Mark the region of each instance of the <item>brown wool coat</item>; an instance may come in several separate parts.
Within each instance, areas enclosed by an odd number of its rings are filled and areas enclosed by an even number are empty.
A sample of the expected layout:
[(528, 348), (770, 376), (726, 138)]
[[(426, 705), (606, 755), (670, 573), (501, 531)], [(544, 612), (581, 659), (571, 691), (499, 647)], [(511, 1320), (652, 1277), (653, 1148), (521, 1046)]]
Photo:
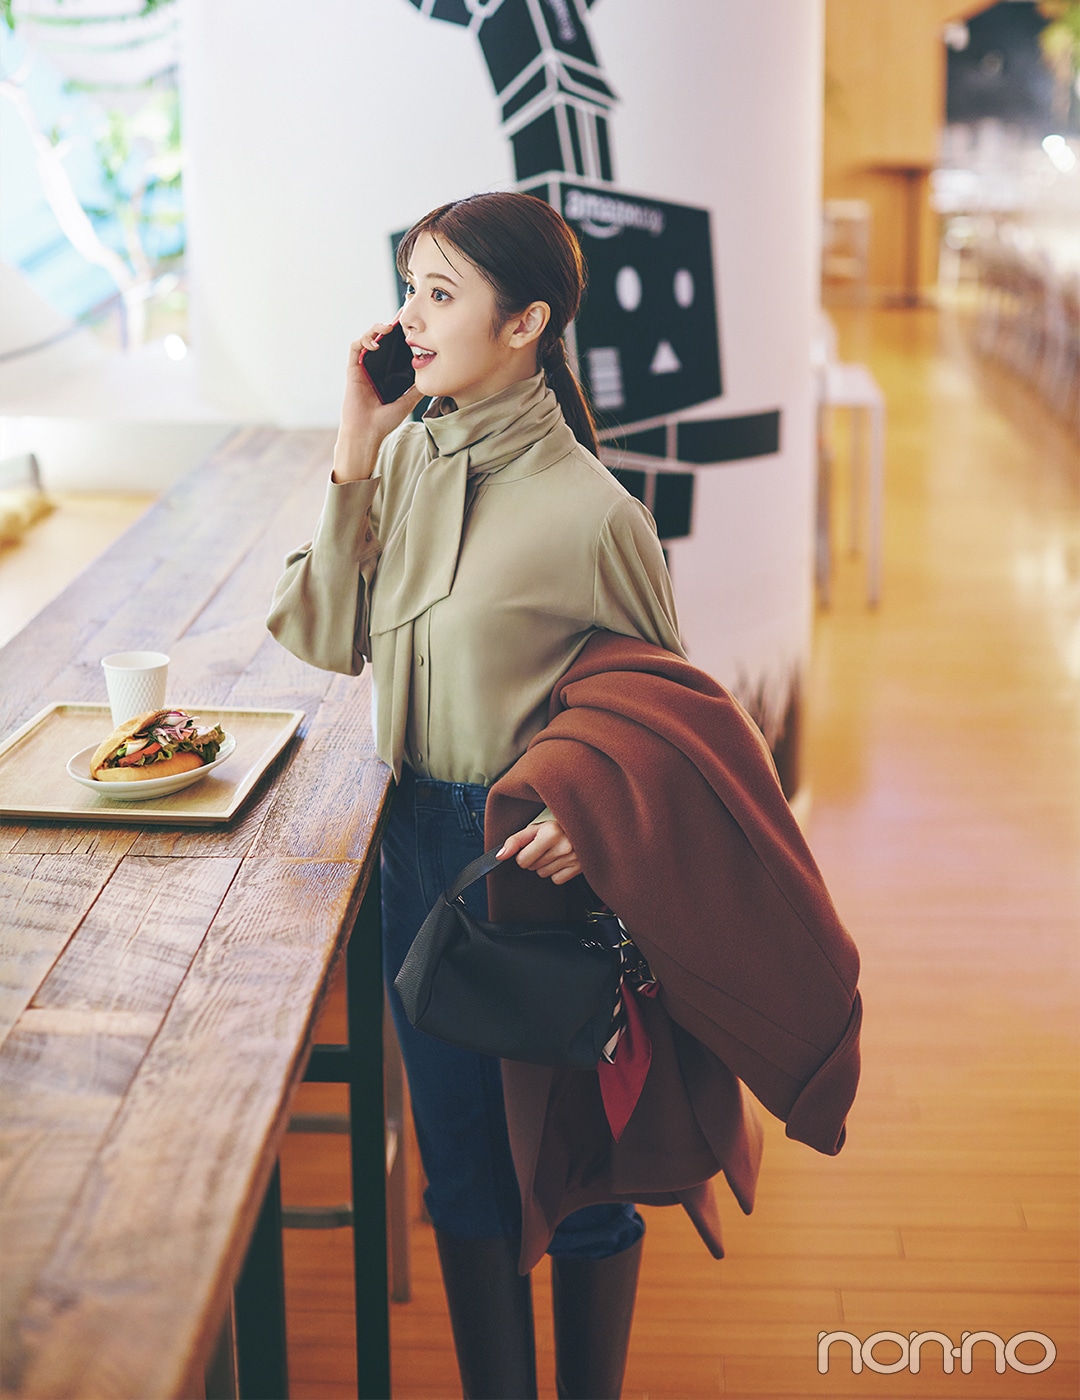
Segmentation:
[[(787, 1126), (787, 1134), (827, 1154), (839, 1152), (859, 1076), (858, 956), (781, 791), (764, 740), (736, 702), (711, 678), (671, 653), (638, 639), (596, 632), (553, 693), (548, 725), (488, 795), (485, 844), (495, 846), (548, 806), (564, 826), (592, 888), (622, 919), (661, 985), (658, 1000), (640, 999), (654, 1056), (641, 1098), (618, 1144), (608, 1130), (595, 1073), (504, 1062), (504, 1083), (511, 1143), (523, 1198), (522, 1270), (540, 1259), (559, 1220), (581, 1206), (606, 1199), (684, 1205), (714, 1255), (723, 1253), (710, 1179), (722, 1170), (744, 1212), (751, 1211), (762, 1133), (738, 1081)], [(492, 919), (561, 916), (575, 894), (508, 864), (488, 879)]]

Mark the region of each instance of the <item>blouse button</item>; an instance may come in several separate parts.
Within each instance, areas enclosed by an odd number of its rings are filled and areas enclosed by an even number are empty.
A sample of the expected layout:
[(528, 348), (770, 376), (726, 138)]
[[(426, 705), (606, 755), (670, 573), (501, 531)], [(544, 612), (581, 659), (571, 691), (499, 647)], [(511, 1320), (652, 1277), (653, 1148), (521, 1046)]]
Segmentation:
[(423, 666), (425, 662), (425, 657), (421, 654), (422, 655), (418, 655), (417, 662), (418, 666)]

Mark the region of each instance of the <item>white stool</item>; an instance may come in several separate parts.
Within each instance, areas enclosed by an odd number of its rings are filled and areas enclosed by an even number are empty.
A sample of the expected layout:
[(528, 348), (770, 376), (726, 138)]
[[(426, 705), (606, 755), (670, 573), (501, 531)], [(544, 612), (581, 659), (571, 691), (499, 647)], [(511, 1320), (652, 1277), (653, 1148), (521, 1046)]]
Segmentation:
[[(819, 366), (818, 379), (822, 410), (845, 409), (850, 410), (851, 430), (851, 482), (850, 547), (853, 553), (858, 552), (862, 509), (862, 476), (866, 474), (869, 505), (867, 556), (868, 560), (868, 603), (877, 607), (881, 594), (884, 488), (885, 399), (879, 385), (865, 364), (828, 361)], [(827, 521), (829, 517), (831, 486), (830, 472), (826, 469), (820, 474), (823, 497), (818, 507), (826, 524), (819, 534), (818, 581), (826, 598), (829, 561)]]
[(869, 301), (871, 208), (867, 201), (859, 199), (829, 199), (822, 203), (822, 259), (821, 268), (823, 287), (834, 293), (842, 285), (852, 288), (853, 300), (861, 306)]

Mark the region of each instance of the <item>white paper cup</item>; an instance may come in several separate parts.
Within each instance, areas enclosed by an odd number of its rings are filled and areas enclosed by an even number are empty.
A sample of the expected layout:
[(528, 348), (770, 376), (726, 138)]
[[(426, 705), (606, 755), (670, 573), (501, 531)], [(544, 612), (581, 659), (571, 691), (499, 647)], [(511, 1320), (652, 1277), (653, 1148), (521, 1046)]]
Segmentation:
[(142, 713), (164, 708), (167, 673), (170, 658), (161, 652), (134, 651), (112, 654), (102, 659), (102, 663), (114, 727)]

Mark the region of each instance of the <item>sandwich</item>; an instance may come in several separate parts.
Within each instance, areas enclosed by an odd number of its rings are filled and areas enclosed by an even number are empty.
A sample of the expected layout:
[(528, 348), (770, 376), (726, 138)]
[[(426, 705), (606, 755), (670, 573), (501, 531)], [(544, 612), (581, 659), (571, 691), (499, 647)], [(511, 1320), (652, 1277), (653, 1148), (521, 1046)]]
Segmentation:
[(220, 726), (201, 727), (182, 710), (164, 709), (142, 714), (117, 727), (98, 747), (90, 762), (90, 777), (105, 782), (134, 781), (170, 776), (196, 769), (214, 761), (225, 738)]

